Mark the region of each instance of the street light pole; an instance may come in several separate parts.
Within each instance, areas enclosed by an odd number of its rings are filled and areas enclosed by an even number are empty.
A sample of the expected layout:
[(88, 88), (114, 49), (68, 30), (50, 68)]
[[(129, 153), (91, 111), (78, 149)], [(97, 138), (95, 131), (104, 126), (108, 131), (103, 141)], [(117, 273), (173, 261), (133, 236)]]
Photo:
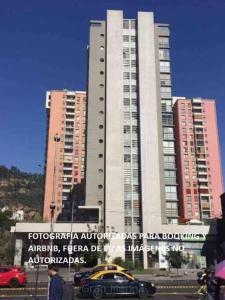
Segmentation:
[[(55, 186), (56, 168), (56, 163), (57, 147), (57, 143), (60, 142), (60, 137), (58, 133), (56, 133), (54, 137), (55, 146), (54, 157), (53, 177), (52, 194), (52, 200), (50, 206), (50, 213), (51, 217), (50, 228), (50, 233), (52, 234), (54, 230), (54, 215), (56, 206), (55, 203)], [(50, 254), (49, 252), (50, 261), (51, 261), (53, 250), (52, 252), (53, 244), (53, 240), (54, 239), (50, 238)], [(48, 284), (48, 288), (47, 299), (49, 299), (49, 292), (50, 282), (50, 278), (49, 276)]]
[[(60, 137), (57, 132), (54, 137), (55, 146), (54, 159), (53, 177), (52, 195), (52, 201), (50, 205), (51, 218), (50, 231), (52, 234), (54, 230), (54, 214), (56, 206), (55, 203), (55, 187), (56, 169), (56, 165), (57, 147), (57, 143), (60, 142)], [(53, 241), (54, 240), (50, 239), (50, 258), (52, 257), (52, 253)]]
[(69, 274), (71, 271), (71, 267), (70, 258), (72, 254), (73, 250), (72, 252), (72, 246), (73, 242), (72, 237), (72, 228), (74, 220), (74, 210), (75, 194), (75, 189), (73, 190), (72, 205), (72, 210), (71, 221), (71, 225), (70, 232), (71, 236), (69, 244), (70, 247), (71, 245), (71, 249), (69, 249)]

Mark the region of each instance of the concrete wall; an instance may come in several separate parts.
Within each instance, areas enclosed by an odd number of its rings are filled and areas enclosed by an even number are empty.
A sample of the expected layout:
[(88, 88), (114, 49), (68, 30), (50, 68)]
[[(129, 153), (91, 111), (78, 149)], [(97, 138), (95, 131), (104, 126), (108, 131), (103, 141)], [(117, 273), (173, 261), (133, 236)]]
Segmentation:
[[(99, 201), (104, 202), (104, 174), (105, 170), (104, 165), (105, 139), (105, 33), (105, 22), (101, 21), (91, 21), (90, 32), (90, 40), (88, 58), (88, 88), (87, 107), (88, 105), (87, 114), (87, 142), (86, 149), (87, 147), (86, 168), (86, 205), (97, 205)], [(103, 71), (103, 75), (99, 73)], [(103, 157), (99, 157), (100, 154)], [(99, 141), (102, 140), (102, 143)]]
[[(123, 168), (124, 163), (123, 152), (123, 76), (123, 16), (121, 11), (108, 11), (107, 14), (107, 76), (106, 99), (106, 164), (105, 209), (105, 214), (106, 226), (112, 227), (113, 226), (117, 232), (124, 232), (124, 191)], [(124, 256), (124, 253), (116, 253), (116, 256)]]
[(153, 13), (142, 12), (138, 12), (138, 43), (139, 89), (140, 117), (140, 129), (141, 163), (142, 204), (143, 220), (143, 232), (151, 232), (151, 224), (162, 224), (161, 209), (161, 192), (160, 179), (161, 181), (160, 167), (159, 132), (159, 120), (157, 87), (156, 80), (157, 80), (156, 73), (155, 48), (155, 38)]

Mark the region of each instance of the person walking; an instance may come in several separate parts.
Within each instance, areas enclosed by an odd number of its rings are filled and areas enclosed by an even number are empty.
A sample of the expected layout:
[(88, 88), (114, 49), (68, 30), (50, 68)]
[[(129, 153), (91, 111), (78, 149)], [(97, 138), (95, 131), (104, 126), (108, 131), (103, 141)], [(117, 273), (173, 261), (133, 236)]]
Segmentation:
[(48, 300), (64, 300), (63, 297), (63, 290), (64, 282), (62, 278), (58, 275), (58, 268), (55, 266), (51, 264), (48, 267), (48, 274), (50, 278), (50, 281), (48, 295)]

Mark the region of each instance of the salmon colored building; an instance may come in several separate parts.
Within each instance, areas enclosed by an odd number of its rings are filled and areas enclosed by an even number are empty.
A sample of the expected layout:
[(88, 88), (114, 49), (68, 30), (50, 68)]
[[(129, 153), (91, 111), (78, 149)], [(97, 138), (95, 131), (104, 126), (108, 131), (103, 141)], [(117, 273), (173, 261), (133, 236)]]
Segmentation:
[(223, 192), (223, 182), (218, 132), (217, 125), (216, 109), (215, 100), (196, 98), (190, 100), (181, 97), (177, 99), (174, 105), (174, 117), (176, 142), (178, 190), (180, 222), (185, 222), (192, 220), (198, 220), (206, 222), (209, 218), (219, 217), (221, 213), (220, 196)]
[(44, 204), (43, 217), (44, 221), (50, 221), (51, 215), (50, 205), (54, 204), (55, 208), (54, 213), (54, 218), (56, 219), (63, 209), (71, 210), (71, 203), (69, 200), (70, 193), (77, 185), (81, 183), (84, 178), (85, 152), (85, 129), (86, 107), (86, 93), (81, 91), (53, 90), (46, 93), (46, 105), (48, 121), (47, 120), (48, 127), (47, 131), (46, 148), (45, 183)]

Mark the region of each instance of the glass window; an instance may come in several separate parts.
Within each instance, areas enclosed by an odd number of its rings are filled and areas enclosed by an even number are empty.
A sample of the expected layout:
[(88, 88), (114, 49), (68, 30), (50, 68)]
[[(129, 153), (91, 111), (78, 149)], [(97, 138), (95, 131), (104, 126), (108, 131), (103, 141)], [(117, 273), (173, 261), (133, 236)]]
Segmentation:
[(169, 48), (169, 38), (167, 37), (159, 37), (158, 42), (159, 40), (159, 48)]
[(129, 20), (123, 20), (123, 28), (125, 29), (129, 29)]
[(159, 59), (162, 60), (170, 60), (169, 49), (159, 49)]
[(124, 60), (123, 62), (123, 66), (128, 67), (130, 66), (130, 61), (128, 60)]
[(123, 99), (124, 103), (124, 106), (129, 106), (130, 104), (130, 99), (129, 98), (125, 98)]
[(160, 74), (160, 78), (161, 86), (171, 86), (171, 78), (170, 74)]
[(129, 48), (124, 48), (123, 51), (123, 58), (125, 59), (129, 59)]
[(124, 85), (123, 89), (125, 93), (126, 92), (129, 92), (130, 90), (130, 86), (128, 85)]
[(135, 92), (133, 93), (137, 92), (137, 86), (133, 85), (131, 87), (131, 92)]
[(131, 19), (130, 24), (131, 29), (136, 29), (136, 20), (132, 20)]
[(129, 42), (129, 36), (128, 35), (124, 35), (123, 38), (124, 43), (125, 42)]
[(128, 72), (124, 72), (123, 75), (123, 79), (130, 79), (130, 73)]
[(131, 60), (131, 67), (136, 67), (136, 60)]
[(161, 97), (164, 98), (171, 98), (172, 97), (171, 92), (171, 87), (161, 87)]
[(160, 72), (165, 73), (170, 73), (170, 62), (164, 61), (160, 61)]
[(133, 72), (131, 74), (131, 79), (136, 80), (137, 76), (137, 74)]

